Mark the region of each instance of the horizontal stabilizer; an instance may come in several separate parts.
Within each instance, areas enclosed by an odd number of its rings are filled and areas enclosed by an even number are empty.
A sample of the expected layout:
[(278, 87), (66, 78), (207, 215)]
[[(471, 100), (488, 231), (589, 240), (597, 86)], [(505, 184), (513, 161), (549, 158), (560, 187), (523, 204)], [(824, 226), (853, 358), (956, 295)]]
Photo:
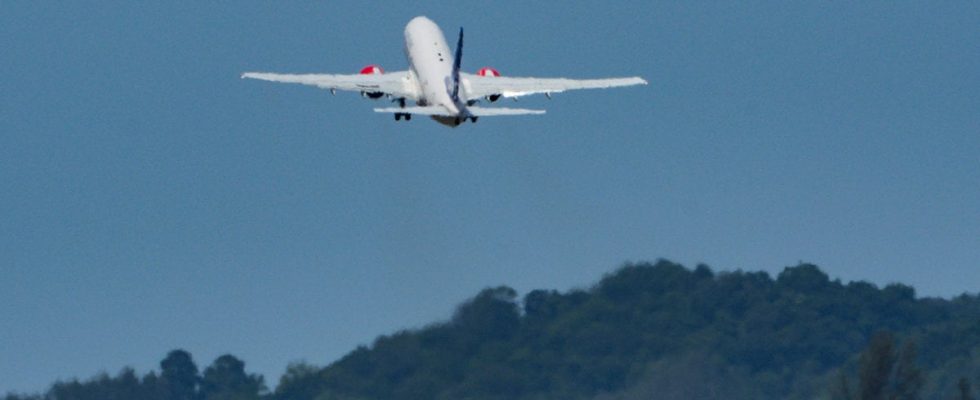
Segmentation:
[[(521, 115), (533, 115), (544, 114), (545, 110), (522, 109), (516, 108), (497, 108), (467, 107), (468, 115), (477, 117), (490, 116)], [(378, 108), (373, 109), (375, 112), (384, 113), (401, 113), (421, 115), (456, 117), (457, 115), (449, 112), (443, 107), (437, 106), (415, 107), (408, 107), (402, 108), (398, 107)]]
[(373, 111), (380, 113), (400, 113), (421, 115), (440, 116), (455, 117), (456, 115), (449, 112), (446, 108), (438, 106), (416, 106), (414, 107), (403, 107), (405, 108), (398, 107), (376, 108)]
[(545, 110), (524, 109), (516, 108), (508, 108), (496, 107), (492, 108), (474, 107), (468, 107), (467, 109), (472, 116), (480, 117), (485, 116), (523, 115), (537, 115), (544, 114)]

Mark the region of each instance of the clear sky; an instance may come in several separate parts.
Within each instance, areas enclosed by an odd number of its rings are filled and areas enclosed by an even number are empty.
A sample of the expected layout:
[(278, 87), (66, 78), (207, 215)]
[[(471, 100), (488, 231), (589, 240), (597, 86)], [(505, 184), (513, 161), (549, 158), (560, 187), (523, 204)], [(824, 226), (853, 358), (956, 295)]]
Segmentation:
[[(0, 3), (0, 390), (39, 391), (54, 380), (132, 366), (145, 373), (173, 348), (189, 349), (201, 366), (230, 351), (274, 384), (289, 362), (304, 359), (321, 366), (381, 334), (449, 318), (455, 305), (486, 286), (506, 284), (520, 290), (584, 287), (627, 261), (666, 258), (692, 266), (703, 261), (717, 270), (778, 270), (801, 261), (817, 263), (833, 277), (913, 284), (922, 295), (948, 297), (980, 288), (980, 2), (625, 2), (478, 2), (439, 4), (272, 2), (56, 2), (8, 1)], [(641, 75), (651, 83), (645, 87), (560, 94), (503, 105), (548, 109), (545, 116), (485, 118), (453, 130), (419, 117), (406, 124), (370, 110), (379, 103), (307, 87), (238, 79), (243, 71), (352, 73), (373, 62), (391, 71), (406, 68), (402, 47), (403, 24), (424, 13), (450, 32), (466, 27), (465, 71), (491, 65), (505, 75), (587, 77)]]

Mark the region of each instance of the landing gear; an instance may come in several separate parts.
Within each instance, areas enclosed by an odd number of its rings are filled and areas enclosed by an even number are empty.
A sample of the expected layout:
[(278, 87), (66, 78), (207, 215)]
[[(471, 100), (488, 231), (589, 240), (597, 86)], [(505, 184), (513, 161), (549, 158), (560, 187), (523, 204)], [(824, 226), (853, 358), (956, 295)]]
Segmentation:
[(476, 123), (478, 118), (479, 117), (473, 116), (471, 116), (470, 119), (472, 123)]
[[(394, 113), (394, 117), (397, 122), (403, 117), (407, 121), (411, 120), (411, 113)], [(404, 109), (406, 106), (406, 99), (402, 97), (403, 98), (397, 98), (392, 100), (392, 102), (397, 103), (400, 108)]]

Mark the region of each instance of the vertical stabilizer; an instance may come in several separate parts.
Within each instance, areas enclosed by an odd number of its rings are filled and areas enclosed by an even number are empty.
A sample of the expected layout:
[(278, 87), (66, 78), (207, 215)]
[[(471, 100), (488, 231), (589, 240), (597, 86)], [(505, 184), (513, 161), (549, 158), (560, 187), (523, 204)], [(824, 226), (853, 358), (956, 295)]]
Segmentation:
[(459, 103), (460, 70), (463, 44), (463, 28), (460, 27), (459, 35), (456, 49), (452, 71), (452, 75), (453, 87), (451, 97), (454, 102)]

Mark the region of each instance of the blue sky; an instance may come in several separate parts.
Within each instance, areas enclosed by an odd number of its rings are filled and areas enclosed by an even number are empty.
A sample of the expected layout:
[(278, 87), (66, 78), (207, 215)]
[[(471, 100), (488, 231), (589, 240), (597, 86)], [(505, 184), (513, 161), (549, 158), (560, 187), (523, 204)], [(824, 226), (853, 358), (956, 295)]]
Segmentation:
[[(189, 349), (202, 367), (222, 353), (232, 352), (274, 384), (288, 362), (303, 359), (323, 365), (381, 334), (449, 318), (455, 305), (485, 286), (507, 284), (519, 290), (584, 287), (624, 262), (666, 258), (692, 266), (703, 261), (717, 270), (778, 270), (801, 261), (815, 262), (836, 278), (912, 284), (925, 296), (948, 296), (980, 290), (980, 35), (980, 6), (973, 2), (745, 3), (637, 2), (565, 4), (519, 2), (403, 5), (363, 2), (353, 6), (306, 2), (160, 3), (110, 1), (91, 4), (67, 2), (3, 2), (0, 16), (0, 390), (38, 391), (54, 380), (133, 366), (145, 373), (173, 348)], [(353, 73), (369, 63), (403, 70), (402, 31), (406, 21), (424, 13), (450, 32), (467, 27), (464, 70), (493, 66), (506, 75), (588, 77), (642, 75), (650, 86), (522, 99), (516, 106), (549, 110), (542, 116), (485, 119), (453, 130), (421, 118), (398, 124), (360, 97), (303, 87), (237, 79), (242, 71)]]

